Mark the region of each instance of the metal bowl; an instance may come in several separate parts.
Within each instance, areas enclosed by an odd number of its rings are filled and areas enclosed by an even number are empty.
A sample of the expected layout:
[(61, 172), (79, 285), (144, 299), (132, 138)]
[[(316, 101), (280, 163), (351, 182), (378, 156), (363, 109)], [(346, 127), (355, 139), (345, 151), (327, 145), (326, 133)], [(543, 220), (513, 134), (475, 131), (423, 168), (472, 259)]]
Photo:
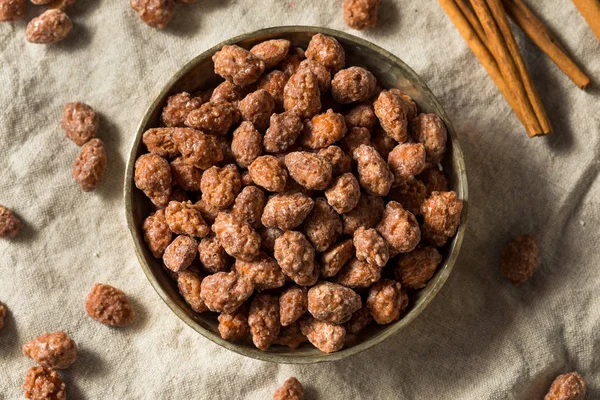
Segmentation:
[[(467, 180), (464, 161), (456, 133), (449, 119), (441, 105), (420, 77), (400, 59), (387, 51), (363, 39), (336, 30), (306, 26), (287, 26), (265, 29), (235, 37), (217, 45), (192, 59), (173, 76), (149, 106), (139, 125), (132, 144), (127, 163), (124, 186), (124, 197), (127, 221), (137, 256), (144, 272), (158, 294), (178, 317), (203, 336), (220, 346), (245, 356), (269, 362), (300, 364), (339, 360), (363, 351), (391, 337), (410, 324), (428, 305), (440, 290), (450, 274), (458, 255), (464, 235), (467, 219)], [(384, 88), (398, 87), (413, 98), (422, 112), (437, 113), (445, 122), (449, 135), (447, 154), (443, 165), (451, 186), (464, 203), (460, 226), (456, 235), (443, 249), (443, 263), (425, 288), (412, 294), (409, 308), (398, 322), (383, 326), (372, 325), (361, 334), (355, 344), (338, 352), (326, 354), (313, 347), (308, 343), (295, 350), (280, 346), (274, 346), (264, 352), (255, 348), (250, 341), (238, 344), (225, 341), (219, 336), (217, 318), (213, 313), (195, 314), (179, 294), (176, 283), (163, 268), (160, 260), (154, 258), (144, 243), (142, 229), (143, 220), (153, 210), (150, 202), (134, 184), (134, 161), (146, 151), (141, 139), (147, 129), (158, 126), (161, 110), (168, 96), (181, 91), (193, 92), (197, 90), (215, 86), (221, 79), (214, 74), (211, 56), (225, 45), (234, 44), (247, 48), (267, 39), (282, 38), (290, 40), (294, 46), (306, 47), (312, 36), (317, 33), (322, 33), (336, 38), (345, 48), (347, 65), (363, 66), (373, 73)]]

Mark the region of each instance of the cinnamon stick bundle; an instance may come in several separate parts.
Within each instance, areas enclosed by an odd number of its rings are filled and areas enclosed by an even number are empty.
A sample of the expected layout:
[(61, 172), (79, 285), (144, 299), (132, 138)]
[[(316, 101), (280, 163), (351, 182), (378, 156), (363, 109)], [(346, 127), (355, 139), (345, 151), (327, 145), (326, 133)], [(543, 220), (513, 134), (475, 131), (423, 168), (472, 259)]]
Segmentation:
[(560, 44), (556, 37), (544, 24), (526, 4), (523, 0), (502, 0), (507, 12), (511, 18), (525, 33), (577, 86), (583, 89), (590, 83), (590, 79), (577, 65), (566, 52)]
[(500, 0), (487, 0), (487, 3), (501, 33), (505, 41), (510, 54), (514, 61), (519, 73), (528, 97), (537, 118), (539, 122), (543, 133), (547, 134), (551, 132), (552, 128), (542, 102), (535, 86), (529, 74), (528, 70), (522, 57), (511, 29), (504, 9)]
[[(463, 0), (438, 0), (438, 1), (454, 24), (486, 71), (507, 101), (523, 125), (527, 122), (522, 111), (518, 106), (515, 98), (508, 87), (494, 58), (488, 49), (484, 42), (485, 35), (481, 27), (481, 35), (477, 33), (476, 28), (472, 25), (470, 21), (475, 21), (477, 25), (479, 22), (471, 12), (471, 18), (467, 18), (460, 5)], [(467, 7), (468, 13), (471, 10)]]
[(485, 0), (472, 0), (472, 4), (475, 12), (479, 18), (485, 33), (490, 49), (496, 60), (503, 77), (509, 89), (514, 96), (518, 108), (522, 110), (525, 121), (524, 125), (529, 136), (533, 136), (540, 135), (545, 133), (537, 117), (529, 98), (519, 70), (507, 45), (505, 38), (499, 28), (491, 10)]
[(579, 11), (590, 26), (597, 37), (600, 39), (600, 3), (596, 0), (573, 0), (573, 2)]

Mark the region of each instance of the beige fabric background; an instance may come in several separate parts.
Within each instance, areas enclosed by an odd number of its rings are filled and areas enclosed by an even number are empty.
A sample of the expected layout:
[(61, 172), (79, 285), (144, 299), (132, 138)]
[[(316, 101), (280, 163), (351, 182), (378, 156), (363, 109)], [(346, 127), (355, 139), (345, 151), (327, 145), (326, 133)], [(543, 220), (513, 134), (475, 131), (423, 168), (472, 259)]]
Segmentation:
[[(295, 375), (306, 385), (308, 399), (541, 399), (555, 375), (575, 369), (587, 376), (590, 399), (600, 399), (600, 290), (599, 171), (600, 91), (597, 85), (582, 93), (520, 33), (517, 37), (556, 131), (550, 137), (530, 139), (435, 0), (383, 1), (379, 28), (358, 34), (400, 56), (422, 76), (445, 107), (459, 133), (469, 173), (470, 225), (453, 275), (429, 308), (406, 330), (376, 348), (340, 362), (307, 366), (276, 365), (252, 360), (231, 353), (204, 339), (175, 317), (150, 286), (138, 264), (125, 225), (122, 186), (125, 159), (136, 126), (151, 98), (184, 62), (226, 38), (260, 28), (289, 24), (317, 25), (348, 31), (342, 20), (341, 1), (301, 0), (199, 0), (198, 4), (180, 6), (169, 28), (160, 32), (143, 25), (124, 0), (80, 0), (71, 12), (75, 28), (66, 41), (52, 46), (31, 45), (24, 40), (26, 21), (0, 25), (0, 202), (16, 211), (26, 224), (18, 240), (0, 240), (0, 299), (10, 310), (0, 337), (0, 400), (21, 398), (20, 384), (31, 361), (20, 354), (20, 344), (42, 333), (63, 329), (79, 343), (79, 361), (64, 374), (70, 399), (267, 399), (288, 376)], [(86, 101), (101, 113), (100, 137), (105, 141), (110, 163), (104, 184), (95, 193), (82, 193), (71, 177), (71, 165), (79, 149), (65, 138), (59, 124), (63, 102)], [(596, 81), (600, 82), (599, 43), (569, 0), (529, 0)], [(106, 328), (84, 316), (83, 301), (88, 290), (97, 280), (120, 287), (132, 297), (138, 317), (134, 326), (122, 330)], [(541, 241), (541, 267), (531, 281), (516, 289), (499, 276), (498, 259), (502, 246), (513, 234), (533, 232)], [(28, 19), (42, 10), (30, 5)]]

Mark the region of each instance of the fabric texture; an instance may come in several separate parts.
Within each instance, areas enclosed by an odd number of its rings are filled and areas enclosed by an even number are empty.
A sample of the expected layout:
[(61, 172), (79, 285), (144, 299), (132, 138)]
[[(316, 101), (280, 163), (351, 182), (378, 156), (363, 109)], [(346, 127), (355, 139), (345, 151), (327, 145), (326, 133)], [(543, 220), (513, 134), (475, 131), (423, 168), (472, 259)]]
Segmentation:
[[(600, 179), (600, 90), (593, 83), (586, 92), (580, 90), (517, 29), (515, 34), (555, 130), (547, 138), (530, 138), (436, 0), (382, 0), (378, 27), (364, 33), (351, 30), (343, 22), (341, 1), (297, 0), (199, 0), (198, 4), (179, 5), (171, 25), (163, 32), (146, 26), (123, 0), (79, 1), (69, 12), (74, 22), (73, 32), (61, 43), (45, 46), (25, 42), (25, 24), (45, 8), (28, 4), (27, 19), (0, 25), (0, 203), (14, 210), (25, 223), (21, 235), (13, 240), (0, 240), (0, 300), (8, 309), (5, 327), (0, 332), (0, 400), (22, 398), (20, 386), (32, 361), (21, 354), (21, 344), (43, 333), (65, 329), (79, 345), (79, 360), (63, 373), (69, 399), (267, 399), (290, 376), (296, 376), (305, 386), (308, 399), (541, 399), (556, 375), (577, 369), (587, 378), (589, 399), (600, 399), (600, 275)], [(421, 75), (444, 106), (458, 133), (466, 160), (469, 182), (469, 223), (463, 247), (451, 277), (434, 301), (409, 327), (377, 347), (338, 362), (304, 366), (278, 365), (245, 358), (214, 345), (179, 320), (154, 292), (138, 264), (126, 226), (122, 191), (126, 157), (138, 122), (160, 87), (188, 60), (212, 46), (235, 35), (277, 25), (312, 25), (339, 29), (367, 39), (399, 56)], [(85, 101), (100, 113), (99, 137), (106, 143), (109, 167), (103, 183), (94, 193), (83, 193), (71, 177), (72, 163), (80, 149), (65, 137), (59, 123), (64, 102)], [(595, 81), (600, 83), (599, 42), (570, 1), (530, 1), (533, 6)], [(131, 328), (110, 329), (86, 317), (83, 305), (86, 294), (95, 282), (109, 283), (124, 290), (131, 298), (138, 318)], [(539, 238), (541, 266), (530, 281), (516, 288), (499, 275), (499, 255), (504, 245), (512, 236), (529, 232)]]

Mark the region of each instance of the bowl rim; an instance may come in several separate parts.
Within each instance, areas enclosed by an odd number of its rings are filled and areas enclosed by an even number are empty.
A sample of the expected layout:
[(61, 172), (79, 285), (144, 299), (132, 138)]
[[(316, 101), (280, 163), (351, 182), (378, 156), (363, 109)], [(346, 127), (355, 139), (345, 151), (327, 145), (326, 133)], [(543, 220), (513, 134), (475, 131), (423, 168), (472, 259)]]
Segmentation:
[[(144, 115), (137, 126), (128, 155), (124, 180), (124, 199), (127, 225), (137, 258), (149, 282), (159, 296), (177, 317), (205, 338), (226, 349), (247, 357), (263, 361), (284, 364), (309, 364), (340, 360), (357, 354), (381, 343), (409, 325), (412, 321), (424, 311), (446, 282), (458, 257), (467, 225), (468, 207), (468, 184), (464, 156), (459, 143), (457, 135), (450, 120), (441, 104), (421, 77), (398, 57), (386, 50), (362, 38), (340, 31), (323, 27), (295, 25), (266, 28), (238, 35), (213, 46), (185, 63), (166, 83), (145, 110)], [(457, 176), (460, 183), (463, 205), (461, 221), (442, 271), (427, 294), (421, 300), (418, 306), (400, 320), (395, 326), (353, 346), (333, 353), (323, 353), (313, 357), (304, 357), (267, 352), (244, 347), (226, 340), (201, 326), (170, 299), (143, 256), (141, 248), (145, 243), (139, 237), (133, 215), (134, 171), (136, 156), (145, 127), (152, 114), (179, 79), (190, 72), (199, 62), (212, 55), (224, 46), (251, 39), (257, 36), (301, 32), (313, 32), (341, 38), (358, 45), (366, 47), (378, 53), (403, 68), (410, 78), (420, 85), (441, 113), (451, 140), (453, 152), (458, 169)]]

